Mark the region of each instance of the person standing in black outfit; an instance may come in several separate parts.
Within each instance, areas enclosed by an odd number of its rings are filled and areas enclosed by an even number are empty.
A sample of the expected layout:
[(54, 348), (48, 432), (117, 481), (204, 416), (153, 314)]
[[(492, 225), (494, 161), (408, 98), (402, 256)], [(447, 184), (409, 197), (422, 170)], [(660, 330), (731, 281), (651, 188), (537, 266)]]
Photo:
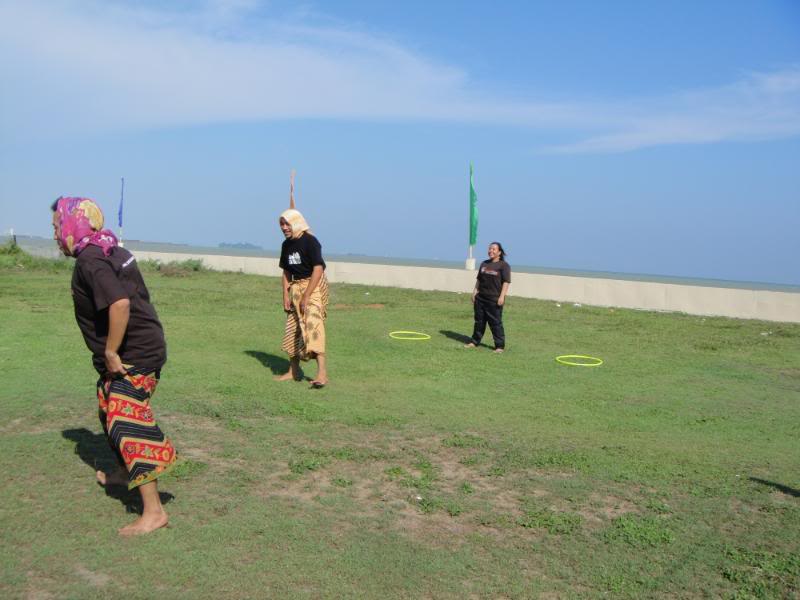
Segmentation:
[(474, 348), (479, 345), (484, 334), (487, 322), (491, 330), (495, 345), (494, 353), (502, 353), (505, 348), (505, 336), (502, 318), (503, 309), (507, 293), (511, 280), (511, 268), (505, 260), (505, 252), (500, 242), (493, 242), (489, 245), (488, 252), (489, 259), (482, 262), (478, 271), (475, 287), (472, 294), (472, 300), (474, 307), (474, 329), (470, 340), (464, 347)]

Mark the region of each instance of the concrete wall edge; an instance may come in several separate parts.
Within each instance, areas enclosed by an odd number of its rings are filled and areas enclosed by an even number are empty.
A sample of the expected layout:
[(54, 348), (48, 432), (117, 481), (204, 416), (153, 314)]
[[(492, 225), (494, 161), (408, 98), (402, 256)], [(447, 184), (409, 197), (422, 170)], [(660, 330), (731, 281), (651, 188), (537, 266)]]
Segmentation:
[[(520, 273), (512, 273), (510, 296), (524, 297), (557, 302), (664, 312), (674, 312), (702, 316), (716, 316), (793, 323), (800, 323), (800, 293), (739, 288), (729, 288), (563, 275)], [(474, 285), (475, 272), (448, 268), (331, 261), (327, 265), (328, 281), (434, 291), (470, 293)], [(200, 259), (209, 269), (279, 277), (281, 272), (276, 258), (136, 251), (137, 259), (168, 262)]]

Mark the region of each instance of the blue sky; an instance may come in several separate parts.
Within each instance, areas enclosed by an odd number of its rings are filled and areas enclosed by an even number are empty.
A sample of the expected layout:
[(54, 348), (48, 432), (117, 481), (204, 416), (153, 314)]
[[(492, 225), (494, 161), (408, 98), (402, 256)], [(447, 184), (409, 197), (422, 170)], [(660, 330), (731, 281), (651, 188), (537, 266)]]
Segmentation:
[(511, 263), (547, 267), (800, 284), (800, 3), (795, 1), (535, 2), (295, 2), (243, 0), (187, 1), (0, 0), (0, 230), (49, 236), (48, 204), (60, 194), (95, 197), (114, 226), (121, 176), (126, 178), (125, 238), (211, 245), (245, 241), (276, 250), (282, 239), (275, 220), (288, 203), (288, 172), (297, 169), (297, 202), (329, 253), (462, 260), (467, 254), (468, 163), (474, 162), (480, 214), (478, 257), (492, 239), (504, 242)]

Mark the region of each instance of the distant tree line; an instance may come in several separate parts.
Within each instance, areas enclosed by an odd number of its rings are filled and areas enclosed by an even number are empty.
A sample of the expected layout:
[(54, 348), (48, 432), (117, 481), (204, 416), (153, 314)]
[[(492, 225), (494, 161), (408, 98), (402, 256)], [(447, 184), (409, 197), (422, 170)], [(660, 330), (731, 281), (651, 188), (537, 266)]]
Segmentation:
[(245, 250), (262, 250), (262, 247), (254, 244), (242, 242), (232, 243), (223, 242), (218, 244), (218, 248), (225, 248)]

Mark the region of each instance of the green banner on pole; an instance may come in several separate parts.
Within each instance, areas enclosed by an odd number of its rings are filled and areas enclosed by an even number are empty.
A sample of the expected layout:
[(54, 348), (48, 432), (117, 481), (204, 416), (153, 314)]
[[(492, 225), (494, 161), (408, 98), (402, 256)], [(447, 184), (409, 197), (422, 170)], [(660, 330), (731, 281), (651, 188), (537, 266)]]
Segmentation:
[(477, 195), (474, 188), (473, 175), (473, 166), (470, 162), (470, 221), (469, 226), (470, 230), (469, 237), (469, 245), (472, 246), (476, 244), (477, 240), (478, 220), (477, 199)]

